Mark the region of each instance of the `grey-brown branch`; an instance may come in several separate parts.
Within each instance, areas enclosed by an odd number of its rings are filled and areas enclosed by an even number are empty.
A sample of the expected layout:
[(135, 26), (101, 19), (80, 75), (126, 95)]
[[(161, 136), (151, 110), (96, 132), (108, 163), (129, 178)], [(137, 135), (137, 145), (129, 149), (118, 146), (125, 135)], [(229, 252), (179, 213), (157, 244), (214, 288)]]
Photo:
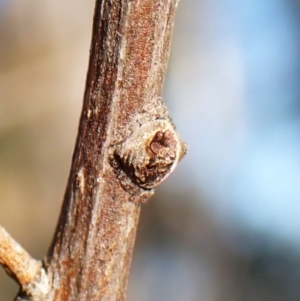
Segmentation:
[(186, 148), (178, 136), (164, 104), (160, 97), (168, 61), (172, 31), (177, 0), (97, 0), (95, 10), (89, 65), (83, 106), (70, 175), (58, 224), (49, 252), (44, 262), (50, 285), (46, 301), (124, 301), (129, 269), (141, 204), (151, 196), (154, 188), (170, 174), (185, 153)]

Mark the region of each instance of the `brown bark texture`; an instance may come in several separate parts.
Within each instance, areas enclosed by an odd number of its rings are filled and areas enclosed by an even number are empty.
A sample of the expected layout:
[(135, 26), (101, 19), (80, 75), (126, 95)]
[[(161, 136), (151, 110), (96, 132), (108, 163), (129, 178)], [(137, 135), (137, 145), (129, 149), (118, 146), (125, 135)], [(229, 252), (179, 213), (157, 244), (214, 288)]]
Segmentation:
[(20, 292), (15, 300), (48, 301), (121, 301), (125, 298), (129, 269), (141, 204), (148, 200), (153, 193), (153, 189), (163, 181), (174, 169), (179, 161), (185, 153), (186, 147), (177, 134), (161, 97), (163, 81), (165, 76), (177, 0), (96, 0), (90, 58), (83, 106), (70, 174), (59, 220), (48, 254), (42, 262), (34, 259), (0, 226), (0, 263), (13, 278), (20, 284)]
[(140, 210), (139, 197), (144, 201), (152, 194), (148, 188), (149, 194), (136, 194), (134, 202), (132, 196), (121, 182), (109, 159), (112, 145), (124, 140), (132, 132), (130, 124), (142, 114), (147, 114), (147, 108), (153, 111), (154, 99), (161, 95), (170, 48), (171, 37), (177, 0), (96, 0), (90, 58), (83, 107), (71, 170), (59, 222), (47, 257), (44, 263), (51, 288), (46, 300), (55, 301), (89, 301), (98, 300), (109, 301), (124, 300), (132, 252)]

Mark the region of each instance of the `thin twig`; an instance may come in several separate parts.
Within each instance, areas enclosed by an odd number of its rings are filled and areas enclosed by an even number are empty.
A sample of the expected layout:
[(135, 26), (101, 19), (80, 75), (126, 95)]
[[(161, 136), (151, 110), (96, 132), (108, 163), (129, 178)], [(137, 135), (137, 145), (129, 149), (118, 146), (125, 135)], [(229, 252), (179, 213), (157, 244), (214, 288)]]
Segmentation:
[(48, 293), (49, 287), (48, 278), (46, 275), (41, 262), (34, 259), (23, 249), (21, 245), (14, 240), (7, 232), (4, 228), (0, 226), (0, 264), (4, 267), (8, 274), (14, 278), (20, 285), (21, 289), (24, 293), (33, 298), (30, 300), (42, 300), (42, 297)]

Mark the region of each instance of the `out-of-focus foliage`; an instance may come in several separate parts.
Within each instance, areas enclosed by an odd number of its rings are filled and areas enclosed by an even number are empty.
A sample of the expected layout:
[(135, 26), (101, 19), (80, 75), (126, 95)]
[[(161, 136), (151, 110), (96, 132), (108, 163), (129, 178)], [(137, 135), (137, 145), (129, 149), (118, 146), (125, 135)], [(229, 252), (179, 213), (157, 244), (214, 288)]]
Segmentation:
[[(189, 146), (188, 154), (174, 174), (162, 186), (151, 201), (143, 207), (129, 284), (128, 300), (200, 301), (297, 301), (300, 295), (300, 230), (300, 150), (299, 107), (300, 43), (299, 31), (300, 19), (300, 2), (291, 0), (183, 0), (179, 4), (168, 74), (165, 87), (165, 99), (180, 133)], [(0, 223), (36, 257), (42, 257), (47, 250), (57, 219), (68, 175), (82, 101), (89, 51), (94, 1), (10, 1), (0, 0)], [(17, 289), (9, 278), (0, 270), (0, 300), (11, 300)]]

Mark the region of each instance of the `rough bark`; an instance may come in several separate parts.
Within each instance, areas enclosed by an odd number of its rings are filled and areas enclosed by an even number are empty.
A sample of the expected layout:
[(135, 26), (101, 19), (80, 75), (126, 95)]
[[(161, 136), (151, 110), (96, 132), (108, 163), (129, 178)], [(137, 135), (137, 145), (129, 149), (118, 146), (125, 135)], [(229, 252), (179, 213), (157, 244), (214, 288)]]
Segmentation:
[[(160, 98), (169, 54), (171, 37), (177, 0), (96, 0), (93, 30), (89, 64), (82, 112), (69, 179), (57, 228), (47, 256), (43, 263), (43, 269), (48, 277), (49, 290), (43, 297), (34, 297), (32, 293), (25, 291), (21, 282), (21, 288), (30, 300), (67, 301), (91, 301), (96, 300), (111, 301), (124, 300), (129, 269), (141, 204), (151, 196), (153, 190), (174, 168), (185, 151), (185, 147), (176, 134), (174, 127)], [(18, 300), (24, 300), (21, 293)]]
[(119, 139), (124, 138), (123, 129), (128, 127), (135, 115), (136, 116), (161, 93), (168, 60), (176, 4), (176, 0), (141, 0), (137, 1), (125, 0), (97, 0), (96, 4), (89, 66), (83, 108), (70, 177), (58, 226), (47, 260), (47, 270), (52, 279), (52, 290), (50, 300), (78, 300), (82, 301), (101, 300), (124, 300), (127, 281), (140, 207), (130, 200), (130, 195), (122, 188), (108, 160), (110, 145)]

